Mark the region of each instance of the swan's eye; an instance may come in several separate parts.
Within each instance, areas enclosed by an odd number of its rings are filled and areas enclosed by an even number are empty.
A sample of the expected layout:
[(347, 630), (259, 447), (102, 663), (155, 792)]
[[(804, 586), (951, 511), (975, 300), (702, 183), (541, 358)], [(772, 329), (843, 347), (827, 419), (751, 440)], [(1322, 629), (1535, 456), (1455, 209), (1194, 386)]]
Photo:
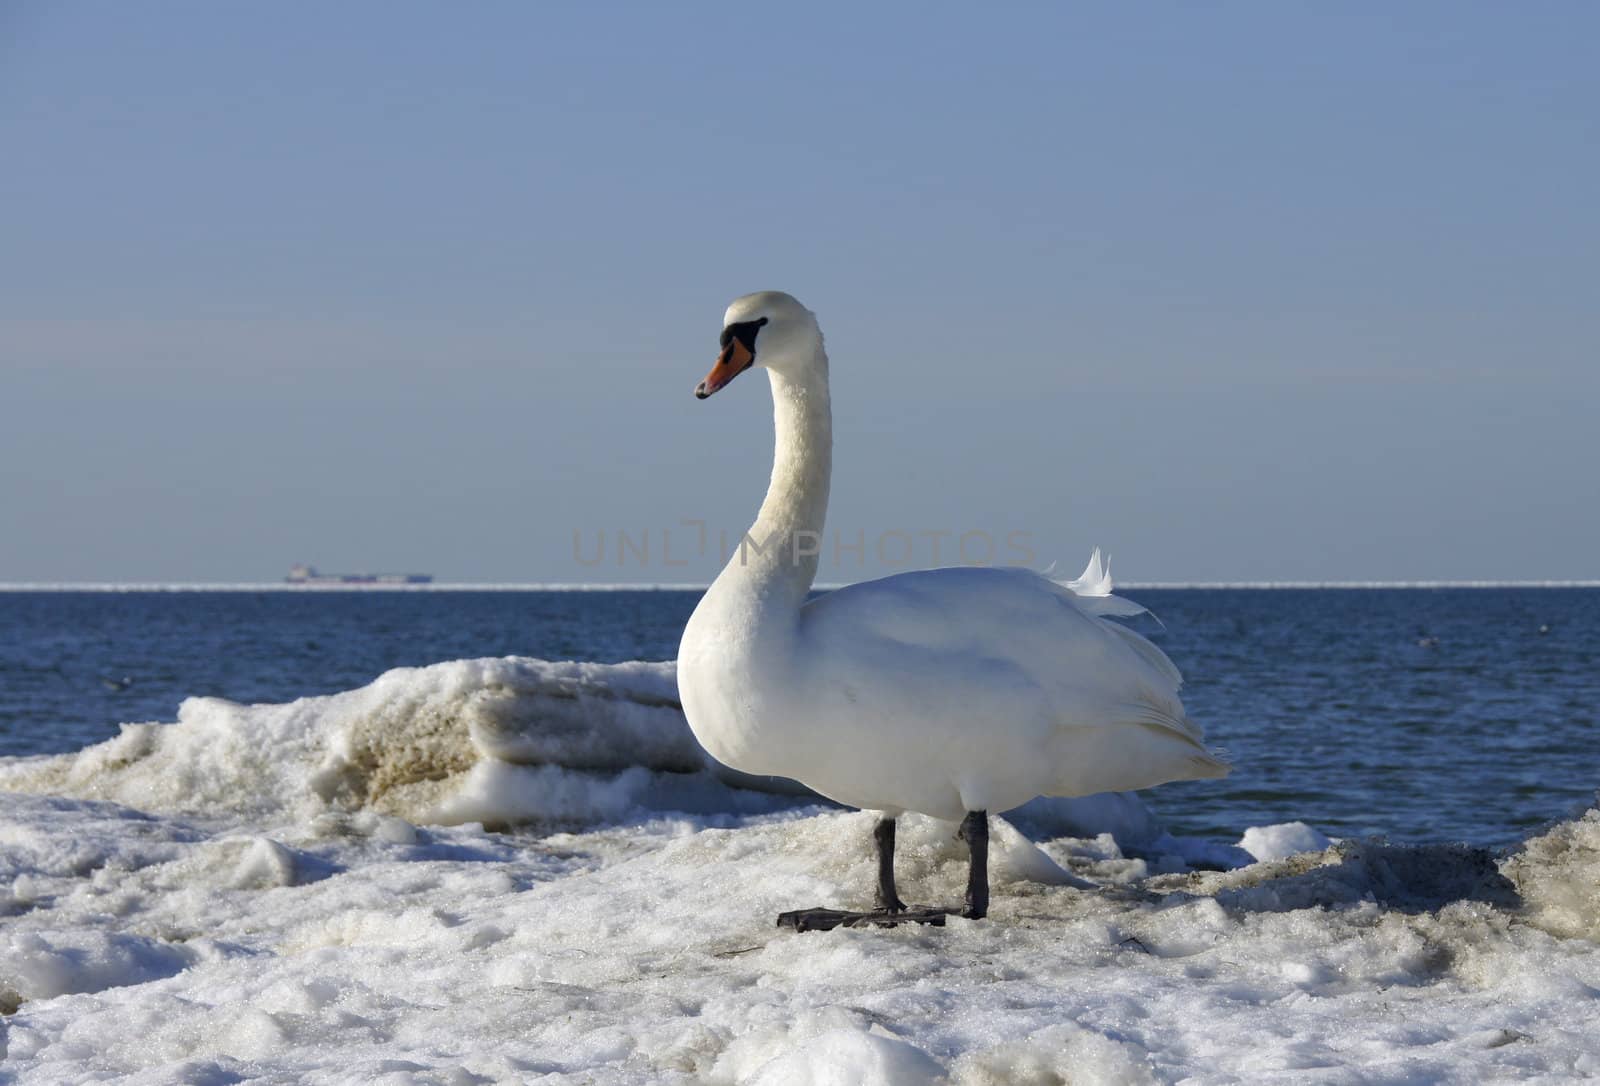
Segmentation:
[(741, 322), (728, 325), (721, 333), (720, 344), (723, 348), (727, 347), (732, 339), (737, 338), (745, 348), (753, 353), (757, 331), (768, 323), (768, 318), (762, 317), (755, 321)]

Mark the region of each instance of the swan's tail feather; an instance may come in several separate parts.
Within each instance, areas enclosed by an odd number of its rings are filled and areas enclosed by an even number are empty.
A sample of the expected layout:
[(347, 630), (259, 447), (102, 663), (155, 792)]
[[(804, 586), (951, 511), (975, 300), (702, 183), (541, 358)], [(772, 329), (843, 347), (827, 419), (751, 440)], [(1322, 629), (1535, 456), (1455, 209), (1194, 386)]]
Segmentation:
[(1147, 609), (1132, 601), (1112, 594), (1113, 584), (1110, 571), (1109, 556), (1103, 560), (1100, 548), (1095, 547), (1083, 573), (1079, 578), (1069, 581), (1056, 581), (1056, 583), (1072, 592), (1081, 608), (1090, 614), (1127, 617), (1147, 613)]
[(1083, 574), (1075, 580), (1066, 582), (1066, 586), (1080, 596), (1093, 597), (1102, 597), (1111, 595), (1113, 585), (1110, 573), (1109, 560), (1102, 561), (1102, 553), (1099, 547), (1095, 547)]
[[(1116, 622), (1102, 621), (1098, 625), (1132, 651), (1146, 670), (1141, 677), (1128, 677), (1134, 684), (1130, 699), (1115, 707), (1110, 714), (1119, 722), (1148, 729), (1164, 738), (1158, 747), (1168, 752), (1160, 759), (1162, 780), (1225, 778), (1232, 769), (1225, 755), (1206, 749), (1201, 727), (1187, 716), (1177, 694), (1183, 682), (1181, 672), (1161, 649), (1137, 632)], [(1122, 617), (1150, 613), (1141, 605), (1114, 595), (1109, 562), (1096, 547), (1082, 575), (1071, 581), (1051, 579), (1081, 612), (1098, 617)]]
[(1228, 762), (1208, 751), (1188, 756), (1188, 763), (1192, 776), (1186, 779), (1219, 779), (1228, 776), (1232, 767)]
[(1232, 767), (1224, 754), (1207, 749), (1203, 744), (1199, 727), (1186, 717), (1181, 722), (1164, 714), (1147, 712), (1133, 721), (1143, 726), (1160, 730), (1167, 735), (1177, 734), (1189, 748), (1184, 754), (1183, 759), (1186, 771), (1183, 777), (1174, 779), (1219, 779), (1229, 775)]
[(1171, 709), (1152, 698), (1146, 697), (1137, 702), (1123, 706), (1118, 718), (1134, 723), (1170, 731), (1199, 746), (1203, 736), (1202, 729), (1176, 705)]

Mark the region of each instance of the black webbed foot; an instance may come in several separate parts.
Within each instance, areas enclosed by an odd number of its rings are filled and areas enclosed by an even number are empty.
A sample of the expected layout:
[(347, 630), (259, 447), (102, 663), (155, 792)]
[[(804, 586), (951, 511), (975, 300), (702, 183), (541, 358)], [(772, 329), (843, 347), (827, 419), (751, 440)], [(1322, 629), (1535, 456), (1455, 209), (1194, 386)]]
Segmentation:
[(903, 923), (915, 923), (942, 927), (951, 910), (939, 908), (907, 907), (903, 905), (897, 910), (877, 909), (867, 912), (855, 912), (817, 907), (780, 913), (776, 925), (781, 928), (790, 928), (798, 932), (831, 930), (838, 927), (862, 927), (866, 926), (893, 927)]

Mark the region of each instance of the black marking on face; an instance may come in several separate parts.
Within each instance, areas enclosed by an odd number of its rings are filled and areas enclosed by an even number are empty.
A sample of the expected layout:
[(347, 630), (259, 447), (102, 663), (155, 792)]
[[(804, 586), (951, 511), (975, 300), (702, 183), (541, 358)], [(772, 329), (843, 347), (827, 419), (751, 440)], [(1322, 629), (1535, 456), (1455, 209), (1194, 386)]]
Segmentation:
[(720, 345), (724, 350), (735, 337), (753, 356), (755, 352), (755, 341), (758, 330), (768, 323), (768, 318), (763, 317), (758, 320), (731, 324), (725, 327), (721, 334)]

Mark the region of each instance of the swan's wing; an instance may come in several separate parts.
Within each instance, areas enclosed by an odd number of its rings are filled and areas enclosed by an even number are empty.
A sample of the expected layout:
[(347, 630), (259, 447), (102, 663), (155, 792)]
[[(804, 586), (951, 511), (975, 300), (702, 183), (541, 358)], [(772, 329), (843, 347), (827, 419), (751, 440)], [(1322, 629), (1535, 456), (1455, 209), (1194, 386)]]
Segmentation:
[[(850, 660), (872, 660), (871, 676), (897, 675), (898, 685), (921, 684), (923, 697), (934, 690), (951, 715), (993, 711), (1002, 704), (1018, 714), (1031, 705), (1043, 716), (1032, 728), (1023, 721), (1009, 722), (1020, 738), (1041, 744), (1066, 732), (1072, 742), (1084, 741), (1089, 731), (1127, 726), (1154, 734), (1140, 736), (1122, 732), (1120, 743), (1170, 749), (1171, 776), (1154, 765), (1170, 761), (1151, 752), (1129, 761), (1129, 772), (1142, 772), (1145, 764), (1160, 779), (1224, 775), (1227, 766), (1201, 746), (1202, 729), (1187, 717), (1180, 699), (1181, 673), (1160, 649), (1139, 634), (1105, 617), (1112, 613), (1135, 613), (1143, 608), (1112, 595), (1109, 576), (1096, 554), (1083, 578), (1063, 584), (1024, 569), (954, 568), (911, 572), (843, 588), (811, 602), (802, 612), (802, 633), (815, 652), (842, 675), (854, 670)], [(1008, 684), (1009, 697), (998, 697), (1002, 684)]]

